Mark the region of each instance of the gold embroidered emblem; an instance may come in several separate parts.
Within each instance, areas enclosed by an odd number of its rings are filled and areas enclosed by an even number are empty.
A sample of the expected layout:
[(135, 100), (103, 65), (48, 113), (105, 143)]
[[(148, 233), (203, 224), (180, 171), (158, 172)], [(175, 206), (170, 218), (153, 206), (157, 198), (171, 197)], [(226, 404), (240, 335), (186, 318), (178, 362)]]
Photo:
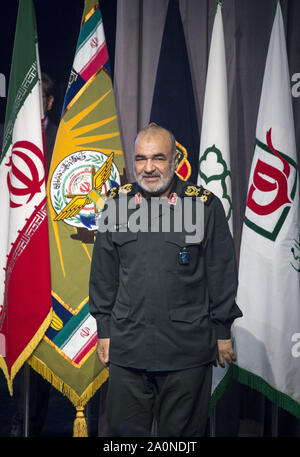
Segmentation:
[(120, 187), (119, 188), (119, 194), (121, 193), (125, 193), (125, 194), (129, 193), (132, 189), (132, 184), (126, 184)]
[(185, 191), (185, 195), (190, 196), (198, 196), (200, 192), (200, 189), (195, 186), (188, 186)]
[(113, 198), (115, 197), (117, 193), (116, 194), (117, 188), (118, 187), (114, 187), (110, 189), (109, 193), (108, 197), (109, 195), (109, 198)]

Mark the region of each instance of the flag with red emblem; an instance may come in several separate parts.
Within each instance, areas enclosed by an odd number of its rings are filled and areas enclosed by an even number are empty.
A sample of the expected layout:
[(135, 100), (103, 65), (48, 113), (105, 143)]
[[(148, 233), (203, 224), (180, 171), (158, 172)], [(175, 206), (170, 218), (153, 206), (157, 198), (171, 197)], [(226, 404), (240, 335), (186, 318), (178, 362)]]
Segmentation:
[(94, 241), (97, 230), (97, 218), (103, 206), (103, 197), (111, 188), (125, 183), (124, 158), (119, 129), (102, 17), (97, 0), (85, 0), (83, 15), (73, 64), (66, 92), (47, 182), (49, 213), (49, 230), (52, 296), (52, 320), (42, 340), (28, 361), (32, 367), (70, 400), (77, 410), (77, 417), (74, 423), (74, 436), (85, 436), (87, 432), (83, 411), (86, 404), (108, 378), (108, 371), (100, 362), (96, 352), (97, 336), (96, 320), (89, 314), (89, 279)]
[(274, 403), (300, 418), (300, 365), (299, 361), (300, 319), (300, 231), (299, 186), (290, 81), (282, 13), (278, 1), (267, 57), (257, 122), (254, 155), (250, 175), (240, 254), (239, 279), (237, 302), (244, 315), (235, 325), (235, 333), (238, 369), (235, 365), (234, 373), (240, 381), (259, 391), (268, 397)]
[(46, 200), (44, 146), (42, 126), (42, 102), (39, 63), (34, 9), (32, 0), (20, 0), (15, 36), (6, 112), (3, 146), (0, 165), (0, 183), (1, 187), (0, 198), (1, 217), (0, 234), (0, 359), (0, 366), (6, 377), (11, 395), (13, 391), (13, 378), (40, 341), (51, 320), (51, 292), (48, 230)]

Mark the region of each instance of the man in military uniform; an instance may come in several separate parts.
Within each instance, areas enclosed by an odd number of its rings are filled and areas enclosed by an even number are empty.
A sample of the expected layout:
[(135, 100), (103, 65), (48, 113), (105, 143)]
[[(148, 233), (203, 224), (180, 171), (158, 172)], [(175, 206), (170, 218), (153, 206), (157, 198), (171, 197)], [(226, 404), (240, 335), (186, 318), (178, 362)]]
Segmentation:
[[(243, 315), (235, 303), (237, 275), (233, 243), (221, 202), (209, 191), (181, 180), (175, 174), (178, 159), (174, 135), (160, 127), (152, 124), (138, 134), (135, 143), (135, 170), (137, 182), (113, 189), (109, 194), (118, 206), (123, 195), (135, 198), (136, 208), (143, 202), (150, 202), (151, 197), (166, 198), (172, 211), (180, 198), (191, 198), (194, 203), (194, 213), (197, 198), (202, 202), (204, 219), (204, 234), (202, 239), (187, 242), (185, 229), (178, 233), (172, 224), (169, 232), (164, 232), (161, 228), (157, 231), (131, 231), (130, 227), (125, 231), (119, 220), (113, 231), (98, 233), (94, 248), (90, 281), (90, 312), (96, 318), (99, 336), (97, 350), (101, 362), (110, 369), (107, 403), (108, 425), (113, 429), (123, 426), (141, 427), (149, 432), (156, 416), (158, 437), (204, 436), (211, 390), (212, 366), (217, 359), (223, 367), (226, 360), (229, 364), (236, 359), (232, 346), (230, 328), (234, 319)], [(128, 217), (135, 212), (134, 208), (128, 212)]]

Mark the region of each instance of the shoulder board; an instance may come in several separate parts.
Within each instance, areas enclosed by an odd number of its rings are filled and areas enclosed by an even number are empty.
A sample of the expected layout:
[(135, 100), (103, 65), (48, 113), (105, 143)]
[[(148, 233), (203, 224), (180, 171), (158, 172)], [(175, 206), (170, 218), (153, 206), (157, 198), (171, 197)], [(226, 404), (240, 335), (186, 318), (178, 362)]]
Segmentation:
[(116, 186), (114, 187), (113, 187), (110, 189), (109, 190), (107, 193), (107, 197), (110, 198), (115, 198), (118, 194), (118, 187)]
[(209, 205), (211, 203), (215, 196), (212, 192), (207, 189), (206, 189), (201, 186), (201, 191), (199, 195), (200, 199), (207, 205)]
[(201, 186), (188, 185), (186, 186), (184, 194), (185, 196), (198, 197), (207, 205), (209, 205), (214, 197), (214, 194), (210, 191), (206, 189)]
[(121, 186), (119, 186), (118, 191), (119, 194), (132, 194), (133, 188), (134, 187), (132, 183), (129, 183)]
[(135, 192), (135, 188), (134, 184), (129, 183), (121, 186), (116, 186), (112, 188), (108, 191), (107, 196), (109, 198), (113, 198), (117, 197), (122, 194), (125, 195), (133, 195)]

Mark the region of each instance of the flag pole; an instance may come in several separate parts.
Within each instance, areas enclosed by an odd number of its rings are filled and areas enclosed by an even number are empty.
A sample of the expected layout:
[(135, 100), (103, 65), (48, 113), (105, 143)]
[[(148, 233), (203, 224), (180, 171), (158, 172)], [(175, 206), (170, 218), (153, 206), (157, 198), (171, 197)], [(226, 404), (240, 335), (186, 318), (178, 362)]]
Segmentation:
[(91, 413), (90, 401), (88, 401), (86, 405), (85, 415), (86, 419), (87, 429), (87, 436), (90, 436), (91, 430), (91, 425), (90, 420), (91, 416), (90, 412)]
[(30, 369), (29, 365), (25, 362), (24, 379), (24, 430), (24, 437), (29, 437), (29, 415), (30, 387)]
[(278, 437), (278, 407), (276, 404), (272, 403), (271, 406), (271, 436), (274, 437)]
[(213, 408), (209, 419), (210, 437), (216, 437), (216, 408), (214, 405), (214, 408)]

